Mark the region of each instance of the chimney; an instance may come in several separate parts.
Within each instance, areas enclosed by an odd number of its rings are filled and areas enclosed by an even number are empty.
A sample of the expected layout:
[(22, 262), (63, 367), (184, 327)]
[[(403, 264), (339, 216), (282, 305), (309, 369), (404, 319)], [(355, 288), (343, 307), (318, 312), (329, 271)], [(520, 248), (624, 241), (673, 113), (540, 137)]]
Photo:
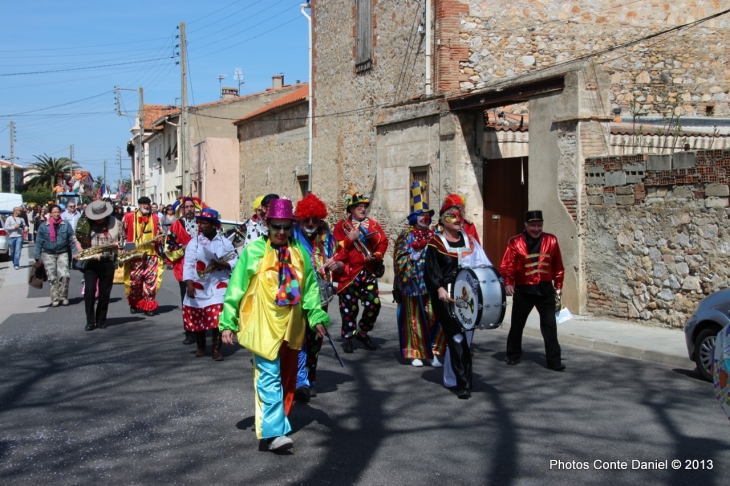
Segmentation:
[(272, 76), (272, 88), (275, 89), (282, 88), (284, 85), (284, 75), (282, 74), (278, 74), (280, 75), (276, 75)]
[(235, 98), (239, 96), (239, 93), (237, 88), (233, 87), (222, 87), (221, 92), (222, 98), (223, 100), (227, 100)]

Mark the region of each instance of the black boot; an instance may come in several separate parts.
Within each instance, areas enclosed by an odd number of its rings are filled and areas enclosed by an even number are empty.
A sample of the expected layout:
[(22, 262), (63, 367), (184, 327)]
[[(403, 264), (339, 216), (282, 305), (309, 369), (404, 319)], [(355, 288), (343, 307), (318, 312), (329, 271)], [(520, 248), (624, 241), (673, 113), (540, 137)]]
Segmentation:
[(183, 342), (183, 344), (187, 345), (196, 343), (196, 340), (195, 333), (190, 331), (185, 331), (185, 336), (186, 336)]
[(196, 342), (197, 346), (196, 357), (204, 357), (206, 354), (206, 331), (195, 332)]
[(222, 337), (220, 331), (216, 328), (212, 328), (212, 343), (213, 347), (212, 354), (212, 359), (216, 361), (220, 361), (224, 360), (223, 356), (221, 352), (222, 342)]

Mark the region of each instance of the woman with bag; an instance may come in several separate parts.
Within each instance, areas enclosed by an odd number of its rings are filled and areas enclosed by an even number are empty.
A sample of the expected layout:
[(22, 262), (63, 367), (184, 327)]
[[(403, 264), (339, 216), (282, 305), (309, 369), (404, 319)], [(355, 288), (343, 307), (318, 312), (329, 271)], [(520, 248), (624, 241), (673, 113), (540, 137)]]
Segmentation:
[(68, 292), (70, 278), (69, 257), (76, 252), (74, 232), (71, 225), (61, 219), (61, 209), (55, 204), (50, 206), (50, 218), (40, 225), (35, 246), (35, 261), (42, 260), (48, 274), (50, 288), (51, 306), (56, 307), (60, 304), (65, 306), (69, 305)]

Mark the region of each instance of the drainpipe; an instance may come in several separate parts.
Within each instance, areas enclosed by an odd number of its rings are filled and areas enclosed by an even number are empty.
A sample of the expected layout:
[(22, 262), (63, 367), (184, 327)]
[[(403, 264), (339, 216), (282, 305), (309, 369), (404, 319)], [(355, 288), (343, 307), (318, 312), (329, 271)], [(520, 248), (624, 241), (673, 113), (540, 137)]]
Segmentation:
[(308, 98), (308, 134), (309, 138), (308, 151), (308, 181), (307, 192), (312, 193), (312, 165), (313, 143), (312, 103), (313, 103), (312, 95), (313, 91), (312, 66), (312, 27), (311, 16), (306, 13), (304, 9), (309, 9), (311, 14), (311, 4), (309, 3), (299, 5), (301, 12), (308, 20), (309, 52), (309, 65)]
[(431, 79), (431, 58), (432, 42), (431, 19), (432, 15), (431, 10), (431, 0), (426, 0), (425, 13), (425, 87), (425, 94), (429, 96), (432, 92)]

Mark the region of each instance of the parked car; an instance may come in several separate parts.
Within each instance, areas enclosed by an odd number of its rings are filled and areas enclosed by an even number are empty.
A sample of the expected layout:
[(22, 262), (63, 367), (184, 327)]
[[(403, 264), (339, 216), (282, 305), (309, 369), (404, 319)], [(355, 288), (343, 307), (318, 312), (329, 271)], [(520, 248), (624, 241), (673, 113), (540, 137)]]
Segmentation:
[(730, 289), (726, 289), (710, 295), (702, 300), (693, 314), (685, 325), (685, 338), (690, 359), (694, 361), (702, 378), (708, 381), (712, 381), (712, 363), (715, 340), (719, 331), (730, 323)]
[(4, 224), (5, 220), (8, 216), (12, 215), (12, 211), (0, 210), (0, 261), (7, 261), (9, 257), (9, 241), (7, 231), (3, 229)]

